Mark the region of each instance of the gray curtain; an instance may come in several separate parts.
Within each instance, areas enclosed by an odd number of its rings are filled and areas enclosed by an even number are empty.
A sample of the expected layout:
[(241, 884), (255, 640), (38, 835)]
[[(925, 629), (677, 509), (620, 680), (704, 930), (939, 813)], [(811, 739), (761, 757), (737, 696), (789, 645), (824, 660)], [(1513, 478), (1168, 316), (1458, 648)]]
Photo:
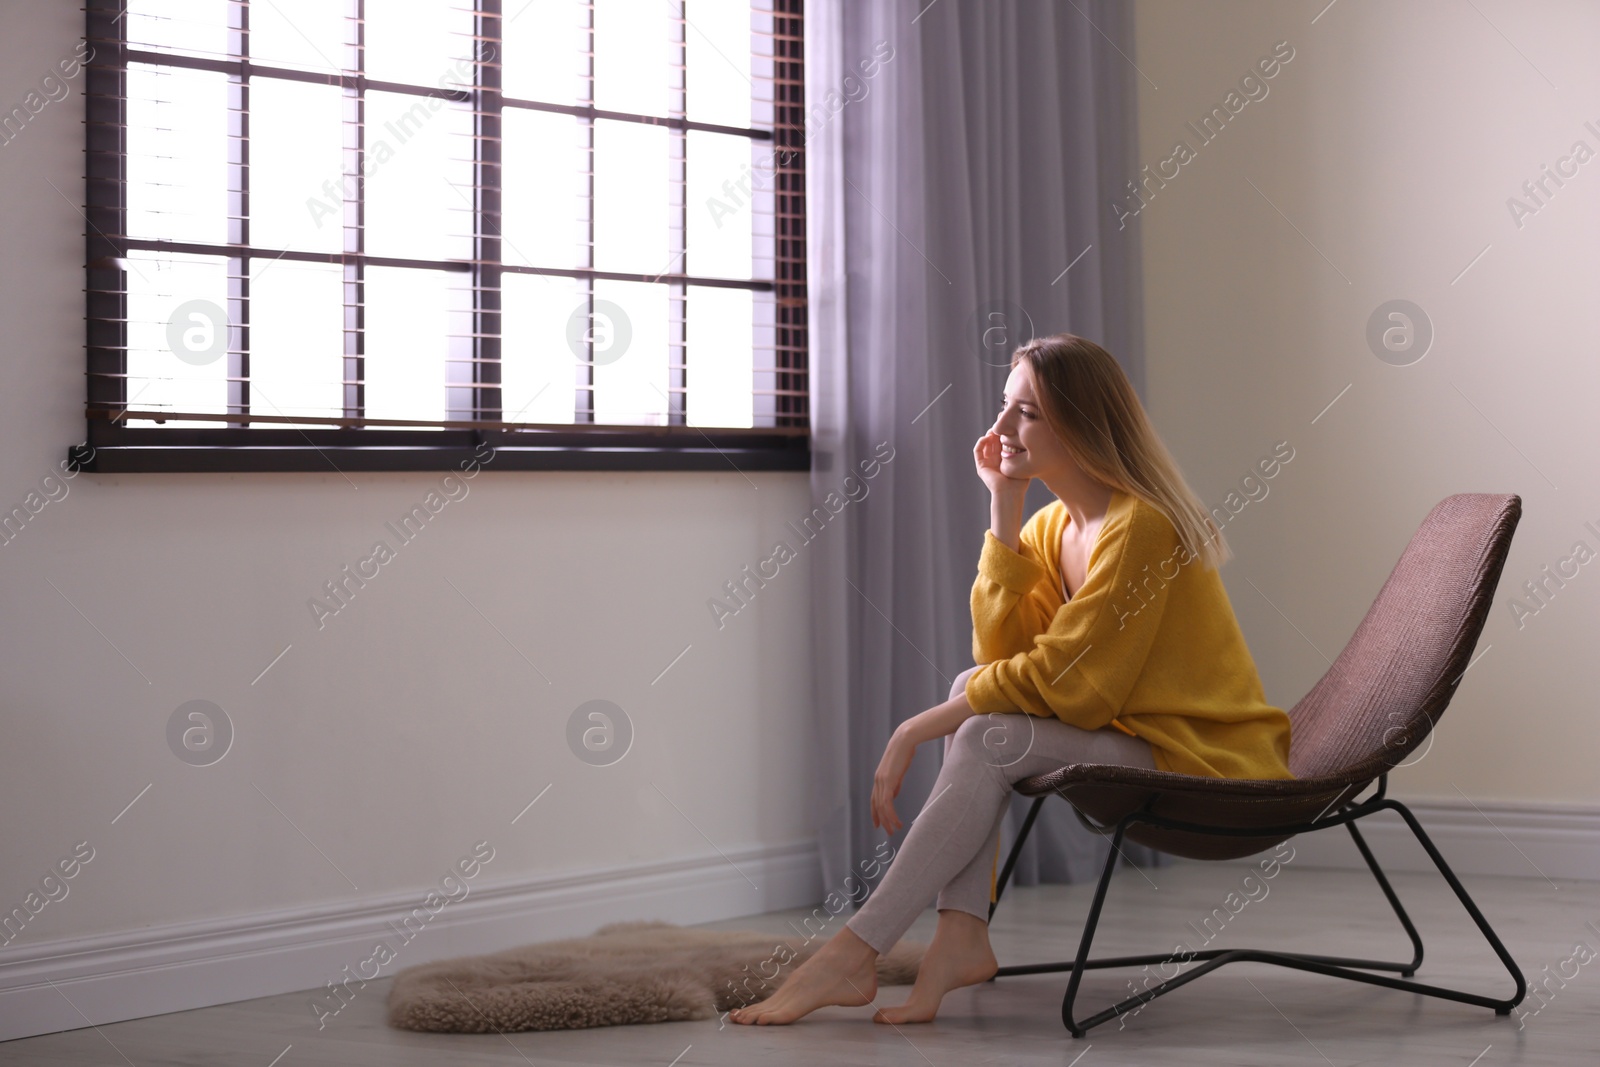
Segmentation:
[[(988, 493), (973, 471), (972, 445), (998, 412), (1009, 351), (1027, 337), (1066, 330), (1096, 339), (1116, 355), (1143, 394), (1136, 229), (1119, 227), (1111, 202), (1133, 176), (1134, 71), (1128, 5), (1103, 0), (811, 0), (806, 5), (809, 288), (815, 535), (812, 541), (814, 692), (820, 756), (814, 797), (826, 892), (850, 893), (846, 878), (867, 875), (884, 833), (872, 827), (868, 803), (873, 773), (895, 724), (948, 698), (953, 678), (972, 664), (969, 593), (988, 520)], [(1107, 842), (1082, 830), (1065, 803), (1051, 801), (1035, 827), (1012, 884), (1084, 880), (1103, 862)], [(937, 773), (942, 745), (920, 748), (896, 805), (905, 823), (920, 810)], [(1008, 850), (1029, 801), (1016, 797), (1002, 835)], [(1151, 864), (1160, 857), (1130, 846), (1129, 860)], [(1029, 511), (1052, 499), (1036, 484)]]

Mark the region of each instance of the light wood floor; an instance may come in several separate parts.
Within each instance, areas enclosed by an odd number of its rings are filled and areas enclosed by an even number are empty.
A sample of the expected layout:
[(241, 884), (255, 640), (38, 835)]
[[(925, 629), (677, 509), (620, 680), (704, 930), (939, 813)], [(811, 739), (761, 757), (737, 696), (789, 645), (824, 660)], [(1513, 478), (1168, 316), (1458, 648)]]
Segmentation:
[[(218, 1064), (270, 1067), (325, 1065), (590, 1065), (813, 1065), (902, 1064), (920, 1067), (989, 1064), (1099, 1067), (1112, 1064), (1347, 1065), (1356, 1063), (1488, 1067), (1506, 1064), (1600, 1064), (1600, 962), (1597, 958), (1564, 983), (1536, 1016), (1496, 1018), (1493, 1011), (1261, 965), (1234, 963), (1148, 1005), (1122, 1029), (1113, 1021), (1073, 1041), (1058, 1021), (1064, 975), (1013, 977), (950, 994), (934, 1024), (896, 1028), (871, 1023), (869, 1008), (822, 1010), (795, 1026), (751, 1028), (711, 1021), (499, 1036), (419, 1034), (392, 1030), (383, 1023), (384, 982), (374, 983), (320, 1033), (303, 993), (278, 996), (0, 1044), (0, 1063), (37, 1065)], [(1267, 896), (1244, 907), (1214, 944), (1255, 944), (1379, 958), (1400, 958), (1404, 938), (1368, 875), (1295, 867), (1291, 864), (1272, 882)], [(1101, 955), (1168, 951), (1240, 884), (1245, 865), (1187, 863), (1148, 872), (1119, 870), (1097, 943)], [(1547, 965), (1553, 975), (1579, 942), (1600, 950), (1600, 939), (1584, 923), (1600, 923), (1600, 883), (1473, 877), (1467, 885), (1533, 983)], [(1428, 952), (1418, 978), (1503, 995), (1511, 983), (1441, 880), (1412, 873), (1393, 879), (1424, 937)], [(1013, 889), (994, 919), (991, 938), (1003, 963), (1060, 959), (1073, 954), (1091, 888), (1080, 885)], [(1129, 972), (1098, 971), (1088, 975), (1078, 1004), (1095, 1010), (1125, 993)], [(715, 928), (784, 931), (795, 910), (707, 924)], [(930, 909), (907, 936), (927, 941), (936, 917)], [(884, 987), (879, 1002), (899, 1003), (905, 987)]]

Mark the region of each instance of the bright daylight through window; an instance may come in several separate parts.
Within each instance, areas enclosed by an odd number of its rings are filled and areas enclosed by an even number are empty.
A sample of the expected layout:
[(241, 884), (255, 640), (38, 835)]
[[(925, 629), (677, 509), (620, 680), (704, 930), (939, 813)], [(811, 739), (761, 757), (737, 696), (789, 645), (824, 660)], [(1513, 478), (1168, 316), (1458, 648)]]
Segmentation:
[(443, 469), (488, 443), (501, 467), (803, 469), (808, 461), (802, 0), (132, 0), (88, 0), (86, 244), (89, 450), (95, 470)]

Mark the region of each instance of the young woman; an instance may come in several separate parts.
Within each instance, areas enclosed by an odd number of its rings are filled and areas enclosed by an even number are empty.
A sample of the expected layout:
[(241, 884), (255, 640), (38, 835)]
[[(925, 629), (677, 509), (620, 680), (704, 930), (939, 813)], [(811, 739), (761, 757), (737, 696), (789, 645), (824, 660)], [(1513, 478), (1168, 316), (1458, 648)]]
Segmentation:
[[(892, 806), (918, 743), (945, 736), (945, 761), (929, 797), (876, 890), (833, 938), (794, 971), (769, 999), (729, 1014), (737, 1023), (787, 1024), (824, 1005), (866, 1005), (877, 995), (875, 958), (893, 947), (937, 892), (938, 924), (907, 1003), (877, 1010), (875, 1022), (930, 1022), (948, 990), (988, 980), (998, 968), (986, 931), (1001, 824), (1015, 782), (1073, 763), (1102, 763), (1234, 778), (1288, 778), (1289, 721), (1283, 710), (1269, 705), (1217, 570), (1229, 556), (1219, 529), (1185, 482), (1116, 361), (1094, 342), (1064, 333), (1030, 341), (1015, 352), (998, 419), (973, 448), (977, 473), (991, 492), (991, 517), (971, 595), (975, 667), (957, 677), (949, 699), (898, 726), (877, 769), (871, 801), (874, 825), (892, 833), (902, 826)], [(1023, 523), (1024, 492), (1036, 477), (1058, 498)]]

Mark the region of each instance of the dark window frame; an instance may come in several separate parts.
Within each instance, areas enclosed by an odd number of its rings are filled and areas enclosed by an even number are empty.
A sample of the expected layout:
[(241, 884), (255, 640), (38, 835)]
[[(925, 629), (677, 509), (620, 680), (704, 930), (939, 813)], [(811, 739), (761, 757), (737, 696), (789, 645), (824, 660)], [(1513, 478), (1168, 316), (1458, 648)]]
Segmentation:
[[(803, 36), (803, 0), (772, 0), (774, 123), (770, 132), (503, 97), (498, 62), (475, 62), (477, 85), (472, 92), (251, 65), (249, 58), (225, 60), (132, 49), (126, 43), (122, 0), (86, 0), (86, 37), (94, 52), (86, 66), (86, 268), (87, 436), (70, 458), (90, 472), (193, 471), (425, 471), (455, 469), (487, 445), (495, 449), (495, 469), (636, 470), (801, 470), (809, 467)], [(500, 118), (508, 106), (558, 112), (590, 119), (623, 119), (670, 127), (672, 160), (681, 184), (685, 133), (697, 129), (770, 139), (774, 148), (774, 279), (745, 282), (670, 273), (654, 276), (585, 269), (534, 268), (500, 261)], [(511, 429), (500, 419), (500, 277), (513, 272), (666, 283), (675, 308), (681, 309), (688, 284), (728, 286), (775, 293), (771, 426), (720, 429), (686, 424), (686, 378), (682, 314), (671, 325), (667, 423), (624, 427), (578, 420), (572, 424)], [(251, 76), (270, 74), (345, 89), (345, 108), (362, 108), (369, 89), (475, 103), (475, 247), (473, 260), (415, 260), (365, 255), (348, 201), (344, 253), (252, 249), (249, 243), (249, 97)], [(231, 218), (228, 246), (127, 238), (126, 71), (129, 62), (217, 71), (231, 75)], [(157, 427), (127, 425), (127, 363), (127, 252), (146, 250), (234, 255), (229, 260), (228, 415), (196, 416), (193, 421), (233, 421), (237, 425), (185, 427), (178, 416)], [(346, 293), (344, 418), (326, 428), (269, 428), (275, 422), (303, 425), (314, 418), (258, 415), (249, 409), (249, 259), (255, 255), (343, 265)], [(367, 264), (469, 271), (473, 293), (471, 358), (450, 361), (445, 421), (369, 420), (361, 417), (364, 344), (362, 278)], [(503, 0), (475, 0), (479, 47), (500, 48)], [(247, 56), (249, 4), (230, 4), (233, 55)], [(361, 114), (347, 115), (347, 167), (359, 174)], [(686, 206), (680, 183), (673, 251), (681, 251)], [(346, 0), (358, 34), (364, 0)]]

